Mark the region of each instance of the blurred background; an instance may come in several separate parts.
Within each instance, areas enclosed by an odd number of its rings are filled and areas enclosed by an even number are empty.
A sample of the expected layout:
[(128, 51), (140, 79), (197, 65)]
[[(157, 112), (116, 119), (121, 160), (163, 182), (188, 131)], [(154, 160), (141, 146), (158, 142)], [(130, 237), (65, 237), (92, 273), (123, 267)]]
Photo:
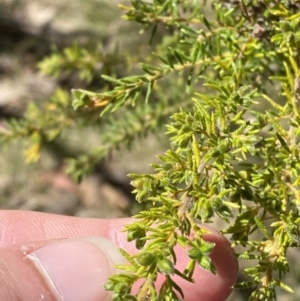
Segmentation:
[[(122, 12), (117, 6), (122, 1), (100, 0), (0, 0), (0, 131), (5, 131), (4, 120), (8, 118), (21, 119), (30, 101), (40, 105), (48, 101), (59, 86), (67, 92), (72, 88), (82, 88), (97, 89), (101, 83), (100, 77), (101, 65), (98, 73), (87, 84), (75, 74), (69, 73), (52, 76), (42, 74), (37, 67), (37, 63), (54, 52), (75, 44), (82, 45), (88, 49), (98, 49), (109, 61), (106, 67), (111, 65), (120, 76), (126, 70), (133, 70), (136, 64), (142, 57), (144, 62), (151, 53), (148, 45), (149, 35), (139, 33), (139, 27), (121, 19)], [(5, 146), (0, 144), (0, 208), (28, 210), (95, 218), (114, 218), (130, 216), (139, 210), (139, 205), (135, 203), (127, 173), (151, 171), (149, 164), (155, 162), (157, 155), (162, 153), (168, 146), (168, 139), (164, 135), (165, 129), (155, 135), (149, 135), (140, 142), (133, 146), (130, 151), (123, 149), (111, 153), (108, 159), (98, 165), (91, 175), (78, 184), (65, 173), (63, 158), (76, 154), (100, 142), (99, 132), (90, 127), (85, 127), (81, 130), (67, 131), (57, 144), (51, 146), (48, 151), (43, 151), (39, 161), (27, 165), (22, 152), (21, 141)], [(278, 301), (295, 301), (300, 299), (300, 276), (299, 253), (295, 251), (290, 254), (292, 269), (285, 282), (295, 289), (294, 296), (278, 291)], [(252, 290), (234, 291), (230, 301), (245, 301)], [(135, 53), (135, 59), (128, 60), (127, 53)], [(221, 229), (223, 225), (216, 222), (215, 226)], [(241, 272), (240, 279), (244, 277)]]
[[(57, 77), (42, 75), (36, 64), (54, 51), (59, 51), (68, 46), (76, 44), (96, 49), (101, 47), (101, 53), (113, 53), (111, 60), (116, 62), (120, 61), (120, 66), (126, 65), (124, 53), (134, 51), (139, 57), (143, 52), (141, 40), (147, 38), (140, 35), (137, 28), (121, 19), (122, 12), (118, 7), (118, 1), (92, 0), (50, 0), (35, 1), (29, 0), (0, 0), (0, 128), (4, 118), (14, 118), (18, 120), (22, 117), (29, 102), (33, 101), (38, 105), (47, 101), (59, 86), (68, 91), (75, 87), (86, 88), (86, 84), (73, 74), (61, 74)], [(167, 140), (152, 136), (147, 137), (141, 143), (134, 146), (131, 151), (122, 150), (112, 153), (109, 159), (99, 165), (91, 175), (78, 184), (65, 174), (62, 158), (73, 155), (74, 150), (79, 151), (84, 144), (87, 148), (99, 142), (99, 132), (87, 127), (79, 131), (69, 131), (50, 152), (45, 151), (37, 163), (27, 165), (18, 142), (6, 147), (0, 145), (0, 202), (1, 208), (43, 211), (53, 213), (89, 217), (113, 218), (131, 215), (136, 210), (127, 175), (130, 172), (144, 172), (151, 169), (147, 166), (155, 160), (155, 155), (161, 153), (167, 144)], [(96, 78), (88, 85), (96, 88), (101, 82)]]

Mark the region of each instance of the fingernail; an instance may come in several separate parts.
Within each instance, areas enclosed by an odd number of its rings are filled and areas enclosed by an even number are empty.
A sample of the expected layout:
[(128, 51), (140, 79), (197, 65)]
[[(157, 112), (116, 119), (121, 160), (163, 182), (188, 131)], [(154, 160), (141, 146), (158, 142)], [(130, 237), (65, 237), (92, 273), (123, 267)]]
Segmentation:
[(26, 256), (35, 266), (44, 279), (55, 298), (59, 301), (89, 301), (110, 300), (109, 292), (104, 291), (103, 284), (107, 282), (107, 278), (116, 273), (112, 264), (123, 263), (124, 259), (119, 252), (117, 247), (111, 242), (103, 238), (95, 238), (91, 238), (73, 239), (63, 240), (36, 250)]

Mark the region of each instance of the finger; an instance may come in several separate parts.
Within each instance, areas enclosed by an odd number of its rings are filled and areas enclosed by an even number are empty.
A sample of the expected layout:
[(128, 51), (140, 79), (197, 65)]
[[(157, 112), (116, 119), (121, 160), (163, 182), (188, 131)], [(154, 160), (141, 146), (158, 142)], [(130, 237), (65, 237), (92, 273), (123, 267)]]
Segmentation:
[[(95, 219), (81, 218), (42, 213), (27, 211), (20, 211), (0, 210), (0, 247), (31, 241), (48, 240), (48, 239), (82, 237), (99, 236), (107, 238), (111, 240), (121, 247), (128, 246), (126, 239), (126, 235), (122, 232), (123, 226), (133, 220), (128, 218), (120, 219)], [(134, 249), (134, 245), (132, 243), (132, 250)]]
[[(109, 239), (122, 248), (131, 253), (136, 252), (134, 245), (127, 242), (125, 234), (121, 232), (124, 225), (133, 220), (131, 219), (104, 220), (92, 219), (85, 219), (30, 212), (10, 211), (0, 212), (0, 227), (2, 227), (2, 235), (1, 244), (6, 246), (12, 243), (46, 239), (73, 237), (101, 236)], [(238, 268), (237, 261), (234, 257), (228, 241), (222, 236), (215, 231), (211, 231), (213, 232), (205, 237), (206, 240), (217, 243), (211, 256), (217, 270), (216, 275), (197, 267), (194, 274), (195, 284), (192, 284), (179, 278), (177, 282), (183, 289), (186, 296), (185, 300), (199, 300), (199, 298), (209, 301), (223, 300), (231, 293), (231, 287), (235, 282), (237, 275)], [(182, 271), (186, 265), (188, 259), (186, 255), (186, 251), (180, 248), (176, 248), (176, 252), (178, 260), (177, 264), (177, 268)]]
[[(183, 289), (185, 297), (185, 300), (191, 300), (195, 301), (202, 300), (208, 300), (219, 301), (226, 300), (232, 291), (232, 287), (236, 281), (238, 273), (238, 263), (236, 257), (234, 257), (233, 252), (228, 241), (214, 229), (209, 228), (211, 234), (204, 236), (205, 240), (216, 244), (211, 255), (210, 256), (216, 268), (216, 273), (215, 275), (209, 271), (205, 270), (198, 266), (196, 267), (193, 275), (194, 283), (188, 282), (183, 280), (177, 276), (173, 278)], [(189, 259), (186, 250), (178, 246), (175, 249), (176, 254), (180, 259), (175, 267), (183, 272), (187, 265)]]
[(86, 238), (84, 239), (69, 239), (45, 241), (16, 245), (0, 249), (0, 300), (11, 301), (26, 301), (30, 300), (57, 301), (97, 301), (108, 300), (110, 294), (104, 290), (103, 285), (115, 272), (113, 264), (124, 262), (116, 246), (106, 239), (96, 238)]

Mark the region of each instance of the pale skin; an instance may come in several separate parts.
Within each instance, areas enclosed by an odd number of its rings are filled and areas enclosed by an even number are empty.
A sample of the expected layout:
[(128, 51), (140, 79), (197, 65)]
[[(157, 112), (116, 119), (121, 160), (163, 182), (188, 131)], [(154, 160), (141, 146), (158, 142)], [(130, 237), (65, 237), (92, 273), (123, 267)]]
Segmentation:
[[(126, 242), (126, 234), (121, 231), (124, 225), (131, 222), (131, 219), (112, 219), (108, 220), (79, 218), (24, 211), (8, 211), (2, 210), (0, 216), (0, 300), (17, 301), (39, 300), (39, 296), (43, 295), (43, 301), (61, 301), (51, 291), (48, 284), (44, 281), (39, 272), (30, 260), (25, 260), (28, 253), (33, 252), (55, 243), (61, 239), (83, 237), (103, 237), (132, 254), (136, 252), (134, 244)], [(190, 301), (204, 300), (209, 301), (222, 301), (226, 300), (237, 277), (238, 267), (237, 261), (233, 254), (228, 241), (216, 231), (212, 229), (210, 234), (206, 235), (205, 240), (217, 243), (211, 257), (217, 269), (218, 274), (214, 275), (200, 268), (195, 270), (195, 283), (189, 283), (177, 278), (179, 285), (185, 293), (185, 300)], [(184, 249), (176, 248), (178, 260), (177, 268), (182, 270), (187, 260)], [(101, 292), (93, 299), (85, 299), (90, 301), (97, 300), (102, 301), (111, 299), (99, 284)], [(99, 259), (104, 274), (110, 264), (105, 256)], [(70, 251), (70, 258), (74, 252)]]

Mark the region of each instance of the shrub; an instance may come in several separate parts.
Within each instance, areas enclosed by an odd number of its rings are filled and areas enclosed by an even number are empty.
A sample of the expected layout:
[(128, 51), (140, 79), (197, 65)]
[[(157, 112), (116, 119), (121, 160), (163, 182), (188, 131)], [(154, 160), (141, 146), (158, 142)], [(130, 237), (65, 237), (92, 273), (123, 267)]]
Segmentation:
[[(132, 256), (121, 251), (130, 263), (121, 274), (112, 277), (105, 287), (114, 292), (114, 300), (178, 300), (183, 298), (181, 290), (172, 279), (174, 273), (190, 281), (196, 264), (214, 273), (214, 267), (209, 256), (214, 246), (204, 241), (199, 223), (209, 223), (217, 217), (228, 224), (221, 232), (231, 235), (232, 245), (239, 248), (238, 259), (254, 260), (253, 265), (244, 271), (250, 280), (236, 284), (236, 287), (254, 287), (250, 300), (272, 300), (276, 298), (276, 286), (292, 293), (291, 287), (282, 282), (282, 276), (290, 271), (286, 256), (288, 249), (299, 246), (300, 198), (300, 118), (299, 113), (300, 65), (300, 3), (292, 0), (244, 0), (202, 1), (162, 0), (146, 1), (131, 0), (131, 6), (119, 5), (126, 12), (125, 19), (141, 24), (141, 30), (150, 32), (149, 44), (154, 43), (155, 51), (140, 62), (140, 70), (129, 70), (127, 76), (118, 73), (115, 61), (82, 47), (71, 47), (53, 54), (40, 63), (41, 71), (50, 74), (78, 70), (81, 77), (89, 80), (94, 77), (95, 68), (101, 61), (107, 74), (102, 74), (101, 86), (95, 91), (73, 89), (73, 111), (70, 107), (69, 95), (59, 89), (43, 110), (32, 104), (21, 121), (7, 120), (7, 133), (1, 134), (4, 142), (22, 137), (30, 145), (25, 152), (28, 160), (37, 160), (44, 144), (59, 138), (65, 127), (95, 125), (103, 133), (101, 145), (69, 160), (67, 171), (78, 180), (90, 173), (96, 164), (108, 155), (110, 151), (121, 146), (130, 147), (135, 140), (149, 132), (155, 132), (166, 124), (171, 146), (153, 166), (153, 174), (130, 174), (137, 201), (148, 205), (147, 209), (136, 214), (137, 221), (126, 227), (129, 241), (134, 241), (140, 252)], [(178, 244), (186, 248), (190, 260), (183, 273), (175, 269), (176, 257), (173, 249)], [(132, 285), (139, 279), (143, 279), (140, 292), (136, 297), (130, 294)], [(163, 274), (165, 281), (160, 291), (156, 292), (154, 284), (158, 274)], [(131, 54), (131, 64), (136, 64), (141, 58)], [(254, 239), (251, 233), (260, 232), (262, 240)]]

